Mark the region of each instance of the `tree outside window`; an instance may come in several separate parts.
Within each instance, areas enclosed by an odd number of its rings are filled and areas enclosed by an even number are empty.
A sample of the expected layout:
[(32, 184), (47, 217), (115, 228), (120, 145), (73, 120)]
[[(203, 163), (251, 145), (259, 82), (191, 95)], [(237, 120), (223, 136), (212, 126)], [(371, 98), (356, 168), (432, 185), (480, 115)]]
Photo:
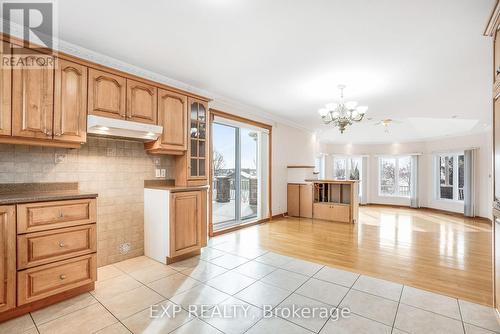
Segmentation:
[(408, 155), (403, 157), (383, 157), (379, 158), (379, 195), (384, 196), (410, 197), (411, 176), (411, 159)]

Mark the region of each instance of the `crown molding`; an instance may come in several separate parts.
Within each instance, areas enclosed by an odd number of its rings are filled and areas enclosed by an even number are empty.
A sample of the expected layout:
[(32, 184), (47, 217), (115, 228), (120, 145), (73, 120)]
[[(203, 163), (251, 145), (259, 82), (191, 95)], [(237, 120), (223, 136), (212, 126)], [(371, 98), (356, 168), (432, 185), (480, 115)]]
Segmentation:
[[(113, 57), (108, 56), (60, 39), (53, 37), (54, 50), (73, 56), (101, 65), (128, 73), (175, 88), (194, 94), (206, 97), (212, 99), (208, 106), (230, 113), (234, 113), (248, 118), (257, 117), (277, 127), (280, 123), (309, 133), (313, 133), (313, 130), (294, 122), (278, 116), (261, 108), (246, 104), (225, 96), (215, 94), (211, 92), (145, 69), (122, 61)], [(23, 38), (23, 26), (12, 22), (8, 23), (0, 18), (0, 28), (3, 33), (5, 24), (10, 24), (10, 32), (12, 36), (21, 39)]]

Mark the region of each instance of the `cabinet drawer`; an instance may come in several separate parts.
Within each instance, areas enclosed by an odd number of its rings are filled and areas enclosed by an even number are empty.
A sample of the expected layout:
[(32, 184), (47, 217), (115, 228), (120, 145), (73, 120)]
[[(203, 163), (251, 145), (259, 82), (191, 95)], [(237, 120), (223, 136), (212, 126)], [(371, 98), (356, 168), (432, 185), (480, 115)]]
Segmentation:
[(64, 227), (94, 223), (96, 222), (96, 199), (84, 199), (80, 200), (73, 200), (22, 204), (17, 206), (17, 233), (20, 234), (31, 232), (35, 232)]
[(22, 269), (82, 255), (96, 252), (96, 224), (86, 225), (42, 232), (32, 233), (21, 235), (17, 237), (17, 263), (18, 269)]
[(65, 291), (94, 282), (97, 275), (96, 258), (96, 254), (92, 254), (29, 269), (18, 272), (18, 305), (22, 305), (28, 303), (48, 297)]

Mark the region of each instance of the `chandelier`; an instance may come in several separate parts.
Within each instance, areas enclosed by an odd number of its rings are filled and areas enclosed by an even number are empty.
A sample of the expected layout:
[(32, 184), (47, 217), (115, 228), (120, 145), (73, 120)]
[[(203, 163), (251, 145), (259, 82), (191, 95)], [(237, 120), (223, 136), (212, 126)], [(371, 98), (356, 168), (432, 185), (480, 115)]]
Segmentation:
[(368, 108), (367, 106), (357, 106), (357, 102), (352, 101), (344, 102), (344, 97), (343, 92), (346, 87), (345, 85), (339, 85), (338, 88), (340, 91), (340, 103), (327, 103), (325, 107), (318, 110), (324, 124), (330, 124), (339, 128), (340, 132), (343, 133), (348, 125), (351, 125), (355, 122), (359, 122), (363, 119)]

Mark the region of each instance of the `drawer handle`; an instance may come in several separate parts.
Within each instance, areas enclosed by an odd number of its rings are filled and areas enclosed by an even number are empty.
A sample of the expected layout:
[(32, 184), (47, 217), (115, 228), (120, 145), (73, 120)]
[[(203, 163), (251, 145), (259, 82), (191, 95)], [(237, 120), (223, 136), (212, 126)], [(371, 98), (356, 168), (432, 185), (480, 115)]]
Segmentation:
[(59, 243), (59, 247), (62, 248), (66, 246), (64, 242), (65, 241), (60, 241)]
[(62, 274), (59, 276), (60, 280), (62, 280), (66, 279), (66, 275)]

